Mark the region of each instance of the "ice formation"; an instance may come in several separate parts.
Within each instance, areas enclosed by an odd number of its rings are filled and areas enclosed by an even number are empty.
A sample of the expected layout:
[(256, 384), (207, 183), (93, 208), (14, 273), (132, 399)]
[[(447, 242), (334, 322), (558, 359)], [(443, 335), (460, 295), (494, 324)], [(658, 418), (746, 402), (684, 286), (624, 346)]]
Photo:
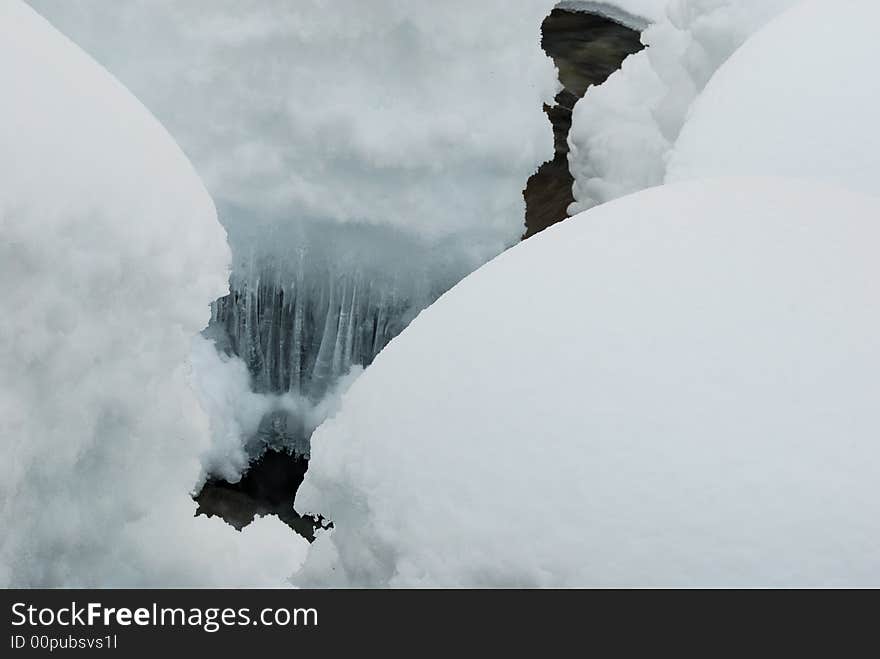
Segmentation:
[[(208, 333), (220, 352), (240, 356), (249, 369), (253, 393), (302, 395), (316, 403), (353, 367), (366, 364), (420, 310), (467, 273), (516, 241), (523, 231), (523, 185), (553, 150), (552, 134), (541, 107), (552, 100), (558, 85), (553, 65), (539, 47), (539, 27), (554, 0), (468, 2), (327, 1), (179, 0), (107, 3), (99, 0), (31, 0), (31, 4), (118, 76), (163, 121), (193, 161), (218, 205), (220, 220), (228, 230), (234, 258), (230, 295), (216, 302)], [(220, 418), (214, 428), (223, 428), (205, 464), (211, 470), (227, 454), (226, 474), (241, 462), (229, 445), (229, 426)]]
[(880, 195), (880, 133), (875, 126), (880, 113), (880, 86), (874, 69), (880, 55), (874, 32), (880, 21), (880, 5), (870, 0), (845, 0), (832, 6), (825, 2), (807, 2), (788, 11), (749, 39), (717, 72), (694, 106), (672, 153), (666, 179), (673, 180), (730, 175), (755, 174), (835, 180), (838, 184), (869, 194)]
[[(329, 223), (301, 223), (291, 227), (263, 227), (247, 235), (236, 226), (230, 232), (231, 241), (245, 253), (236, 259), (231, 279), (231, 295), (216, 301), (207, 334), (223, 350), (240, 356), (250, 368), (254, 390), (261, 393), (289, 391), (317, 399), (355, 364), (364, 366), (422, 309), (492, 254), (452, 239), (437, 243), (427, 242), (410, 233), (382, 227), (346, 226)], [(270, 234), (275, 245), (266, 245), (266, 233)]]
[(4, 282), (5, 311), (0, 321), (0, 447), (0, 586), (281, 585), (303, 557), (304, 544), (277, 520), (263, 519), (239, 535), (217, 520), (196, 519), (189, 493), (200, 475), (199, 455), (208, 447), (208, 424), (189, 384), (186, 364), (192, 338), (208, 322), (210, 301), (227, 290), (229, 250), (210, 197), (181, 150), (148, 111), (124, 87), (26, 5), (14, 0), (0, 2), (0, 88), (7, 90), (0, 107), (0, 279)]
[(771, 179), (729, 179), (662, 186), (592, 209), (519, 244), (468, 277), (420, 315), (376, 360), (344, 397), (341, 411), (315, 431), (310, 468), (296, 498), (298, 508), (326, 512), (336, 527), (313, 544), (299, 583), (395, 586), (697, 586), (880, 585), (880, 499), (876, 496), (880, 459), (876, 374), (880, 369), (880, 303), (877, 296), (880, 200), (822, 184)]
[(643, 33), (642, 39), (648, 48), (626, 59), (621, 69), (602, 85), (592, 88), (575, 107), (569, 139), (569, 166), (575, 181), (573, 188), (575, 202), (569, 212), (574, 213), (645, 188), (661, 184), (664, 180), (669, 153), (679, 134), (690, 107), (718, 68), (751, 34), (799, 0), (670, 0), (664, 11)]

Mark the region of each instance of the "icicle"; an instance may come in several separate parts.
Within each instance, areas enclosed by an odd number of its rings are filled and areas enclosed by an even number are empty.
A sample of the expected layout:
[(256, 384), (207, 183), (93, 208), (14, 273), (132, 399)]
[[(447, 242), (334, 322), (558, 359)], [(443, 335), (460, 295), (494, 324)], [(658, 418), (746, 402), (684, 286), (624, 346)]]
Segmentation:
[(320, 345), (318, 349), (312, 376), (313, 388), (313, 393), (323, 393), (329, 383), (332, 372), (332, 362), (338, 328), (340, 305), (338, 298), (336, 278), (330, 285), (330, 294), (325, 317)]
[(340, 368), (338, 374), (343, 374), (353, 364), (352, 355), (354, 334), (355, 328), (358, 324), (359, 319), (356, 313), (356, 309), (358, 286), (358, 278), (355, 278), (353, 286), (347, 320), (346, 332)]
[(348, 280), (346, 279), (344, 284), (340, 301), (339, 311), (336, 332), (331, 370), (331, 376), (334, 378), (338, 377), (343, 371), (343, 354), (344, 350), (343, 341), (343, 336), (350, 324), (350, 317), (346, 310), (346, 296), (348, 289)]

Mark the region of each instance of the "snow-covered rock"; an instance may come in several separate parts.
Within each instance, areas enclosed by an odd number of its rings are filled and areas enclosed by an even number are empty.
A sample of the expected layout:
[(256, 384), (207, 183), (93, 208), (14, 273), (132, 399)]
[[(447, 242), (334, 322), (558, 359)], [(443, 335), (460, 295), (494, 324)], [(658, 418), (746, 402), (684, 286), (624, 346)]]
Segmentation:
[(297, 508), (328, 514), (336, 528), (312, 546), (300, 583), (413, 586), (786, 585), (880, 585), (880, 497), (880, 414), (877, 402), (880, 361), (880, 300), (877, 295), (880, 201), (833, 187), (779, 179), (735, 179), (684, 183), (647, 190), (581, 214), (517, 246), (475, 272), (420, 315), (379, 357), (343, 398), (341, 411), (313, 436), (311, 467), (297, 497)]
[(880, 22), (880, 5), (872, 0), (844, 0), (834, 4), (818, 1), (807, 2), (786, 12), (748, 40), (717, 72), (695, 104), (673, 152), (666, 179), (671, 180), (730, 175), (777, 175), (833, 180), (843, 185), (868, 194), (880, 195), (880, 130), (876, 129), (880, 111), (880, 85), (876, 71), (880, 50), (876, 37), (876, 27)]
[(561, 0), (556, 6), (567, 11), (580, 11), (604, 16), (635, 30), (642, 30), (652, 23), (661, 19), (669, 0)]
[(572, 214), (636, 191), (664, 182), (668, 154), (679, 134), (690, 107), (720, 65), (754, 32), (784, 10), (801, 0), (670, 0), (661, 16), (644, 31), (642, 39), (648, 48), (627, 58), (620, 70), (601, 85), (591, 88), (575, 107), (569, 137), (569, 167), (574, 178)]
[(299, 561), (304, 546), (279, 521), (265, 519), (240, 535), (218, 520), (196, 519), (189, 494), (200, 475), (199, 454), (207, 447), (208, 423), (190, 387), (186, 364), (192, 338), (209, 320), (209, 302), (227, 289), (229, 251), (211, 199), (187, 159), (162, 127), (124, 87), (26, 5), (15, 0), (0, 2), (0, 199), (0, 278), (5, 290), (0, 329), (0, 585), (37, 586), (259, 585), (280, 583)]

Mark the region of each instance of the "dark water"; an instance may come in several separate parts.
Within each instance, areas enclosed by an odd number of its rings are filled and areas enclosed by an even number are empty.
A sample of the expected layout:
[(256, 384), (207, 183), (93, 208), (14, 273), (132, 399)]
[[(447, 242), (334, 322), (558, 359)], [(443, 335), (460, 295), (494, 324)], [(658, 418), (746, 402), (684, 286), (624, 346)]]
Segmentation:
[(293, 503), (296, 492), (303, 480), (309, 462), (305, 457), (280, 451), (268, 450), (254, 463), (238, 483), (231, 484), (221, 480), (209, 480), (196, 497), (198, 504), (196, 515), (219, 516), (236, 529), (240, 530), (253, 521), (256, 515), (275, 515), (300, 535), (312, 542), (317, 528), (328, 528), (328, 524), (323, 518), (300, 515), (294, 510)]

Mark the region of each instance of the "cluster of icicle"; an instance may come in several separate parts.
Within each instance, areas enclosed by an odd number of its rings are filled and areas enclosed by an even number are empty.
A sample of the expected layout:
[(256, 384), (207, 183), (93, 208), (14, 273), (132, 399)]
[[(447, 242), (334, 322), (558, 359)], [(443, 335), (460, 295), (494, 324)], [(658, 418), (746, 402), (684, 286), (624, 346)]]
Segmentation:
[(414, 307), (424, 306), (393, 287), (380, 286), (356, 272), (344, 272), (323, 277), (307, 277), (301, 266), (296, 276), (288, 281), (276, 273), (264, 272), (252, 279), (233, 280), (230, 295), (215, 301), (208, 335), (216, 340), (220, 349), (237, 355), (245, 361), (251, 374), (253, 390), (262, 393), (290, 392), (315, 398), (320, 398), (336, 380), (348, 372), (353, 365), (367, 366), (384, 346), (407, 325)]

